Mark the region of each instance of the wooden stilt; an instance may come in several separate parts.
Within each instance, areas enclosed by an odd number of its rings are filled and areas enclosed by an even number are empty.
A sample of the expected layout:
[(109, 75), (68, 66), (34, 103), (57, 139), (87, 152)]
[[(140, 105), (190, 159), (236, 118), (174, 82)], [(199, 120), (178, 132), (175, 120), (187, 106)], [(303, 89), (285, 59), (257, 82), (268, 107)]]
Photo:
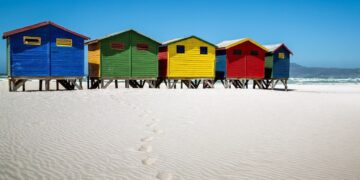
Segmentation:
[(59, 82), (60, 81), (56, 80), (56, 90), (59, 90)]
[[(90, 89), (90, 83), (89, 85), (90, 80), (89, 76), (88, 78), (87, 76), (87, 89)], [(92, 87), (92, 84), (91, 85)]]
[(118, 80), (115, 80), (115, 88), (118, 88)]
[(82, 80), (83, 79), (79, 79), (79, 81), (80, 89), (78, 90), (82, 90), (83, 89)]
[(9, 79), (8, 80), (9, 92), (13, 91), (12, 90), (12, 82), (11, 81), (13, 80)]
[(42, 80), (39, 80), (39, 91), (42, 91)]
[(129, 82), (129, 80), (125, 80), (125, 88), (129, 88), (130, 87)]
[(45, 80), (45, 90), (48, 91), (50, 90), (50, 80)]

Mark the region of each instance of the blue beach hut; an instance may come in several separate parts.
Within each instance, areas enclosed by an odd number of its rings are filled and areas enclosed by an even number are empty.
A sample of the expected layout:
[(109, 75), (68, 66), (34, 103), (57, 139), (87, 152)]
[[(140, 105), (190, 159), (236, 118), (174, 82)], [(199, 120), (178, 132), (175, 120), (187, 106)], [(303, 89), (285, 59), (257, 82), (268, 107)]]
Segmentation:
[(50, 21), (47, 21), (3, 33), (3, 39), (6, 39), (7, 43), (7, 71), (9, 79), (9, 91), (16, 91), (19, 87), (24, 86), (26, 81), (30, 79), (40, 79), (40, 91), (42, 84), (42, 80), (45, 80), (46, 89), (49, 90), (49, 83), (52, 79), (57, 80), (57, 88), (59, 83), (63, 85), (67, 89), (73, 89), (77, 87), (81, 90), (81, 83), (78, 87), (75, 80), (81, 81), (84, 74), (84, 40), (88, 40), (89, 38), (65, 28)]
[(284, 84), (286, 89), (287, 89), (287, 81), (289, 77), (290, 71), (290, 57), (293, 53), (292, 52), (285, 44), (281, 43), (279, 44), (265, 45), (265, 47), (270, 51), (266, 54), (265, 61), (265, 79), (269, 80), (272, 84), (272, 88), (275, 88), (274, 87), (278, 81), (280, 81)]

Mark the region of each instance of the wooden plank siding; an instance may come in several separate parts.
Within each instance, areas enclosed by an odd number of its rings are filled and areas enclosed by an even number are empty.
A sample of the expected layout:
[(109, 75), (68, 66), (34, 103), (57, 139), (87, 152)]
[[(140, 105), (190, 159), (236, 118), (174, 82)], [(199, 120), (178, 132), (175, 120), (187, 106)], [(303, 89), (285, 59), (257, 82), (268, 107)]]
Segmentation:
[[(229, 78), (247, 78), (251, 79), (264, 78), (265, 74), (265, 55), (266, 51), (257, 45), (248, 40), (244, 42), (236, 45), (229, 48), (226, 53), (227, 54), (226, 77)], [(234, 50), (241, 51), (241, 54), (234, 54)], [(258, 54), (253, 56), (252, 51), (256, 52)]]
[[(12, 35), (10, 38), (10, 59), (11, 63), (10, 72), (10, 76), (14, 77), (21, 76), (50, 76), (50, 44), (49, 46), (50, 33), (49, 26), (44, 26), (39, 28), (30, 30), (16, 34)], [(24, 44), (23, 39), (24, 35), (25, 36), (41, 37), (41, 45), (28, 45)]]
[[(50, 76), (84, 76), (84, 40), (83, 38), (58, 28), (54, 26), (50, 26), (50, 36), (49, 40), (50, 46)], [(72, 41), (71, 45), (64, 46), (57, 44), (57, 38), (62, 39), (67, 39)]]
[(88, 46), (88, 71), (89, 77), (100, 77), (100, 42), (96, 42), (98, 43), (90, 44)]
[(10, 37), (6, 39), (6, 72), (7, 76), (10, 76)]
[(222, 49), (220, 50), (216, 50), (216, 78), (222, 79), (226, 78), (226, 50)]
[[(290, 52), (286, 49), (282, 47), (283, 48), (278, 49), (273, 55), (273, 65), (272, 74), (272, 78), (289, 78), (290, 64)], [(279, 53), (283, 53), (285, 54), (285, 58), (284, 59), (280, 59), (279, 57)]]
[[(168, 65), (167, 77), (172, 78), (215, 78), (215, 47), (207, 43), (196, 38), (192, 37), (193, 38), (188, 38), (184, 40), (173, 43), (168, 45)], [(176, 45), (185, 45), (185, 53), (179, 55), (176, 51)], [(200, 54), (200, 46), (204, 46), (208, 48), (208, 54)]]
[[(3, 38), (7, 40), (7, 66), (8, 76), (13, 78), (20, 77), (24, 78), (43, 77), (75, 77), (84, 76), (84, 41), (90, 38), (74, 32), (52, 22), (47, 21), (3, 33)], [(71, 42), (66, 44), (62, 43), (57, 44), (58, 40), (63, 40), (63, 42)]]
[[(130, 35), (131, 47), (131, 77), (134, 78), (157, 78), (158, 74), (158, 61), (157, 57), (158, 49), (158, 43), (152, 40), (133, 31), (132, 31)], [(144, 49), (142, 50), (138, 48), (138, 44), (148, 45), (148, 50)]]
[[(124, 33), (109, 37), (105, 39), (101, 40), (101, 77), (105, 77), (130, 78), (131, 76), (131, 46), (129, 42), (130, 42), (130, 33)], [(123, 43), (125, 47), (121, 50), (111, 48), (111, 43), (115, 43)]]
[[(281, 44), (274, 50), (266, 54), (265, 73), (265, 78), (277, 78), (275, 79), (282, 78), (289, 78), (290, 70), (290, 57), (292, 53), (284, 44)], [(284, 58), (279, 58), (279, 53), (284, 53)]]
[[(89, 76), (94, 77), (126, 79), (132, 78), (136, 79), (149, 78), (157, 79), (158, 75), (158, 60), (157, 58), (159, 43), (133, 30), (126, 31), (114, 34), (92, 41), (88, 43), (89, 47), (88, 50)], [(99, 71), (96, 70), (99, 65)]]

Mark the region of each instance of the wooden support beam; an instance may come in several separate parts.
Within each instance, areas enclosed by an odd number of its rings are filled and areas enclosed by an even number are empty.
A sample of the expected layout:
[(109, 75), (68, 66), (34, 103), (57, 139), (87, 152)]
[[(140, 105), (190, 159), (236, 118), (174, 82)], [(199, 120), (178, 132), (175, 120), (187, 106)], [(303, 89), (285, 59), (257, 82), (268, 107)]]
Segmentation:
[(104, 85), (104, 81), (102, 81), (102, 87), (100, 88), (105, 89), (113, 82), (113, 79), (109, 79), (107, 83)]
[(117, 90), (118, 86), (118, 80), (115, 80), (115, 87)]
[(82, 90), (82, 88), (83, 90), (81, 81), (79, 78), (79, 84), (76, 83), (76, 79), (74, 80), (73, 81), (73, 85), (75, 90), (75, 86), (78, 90)]

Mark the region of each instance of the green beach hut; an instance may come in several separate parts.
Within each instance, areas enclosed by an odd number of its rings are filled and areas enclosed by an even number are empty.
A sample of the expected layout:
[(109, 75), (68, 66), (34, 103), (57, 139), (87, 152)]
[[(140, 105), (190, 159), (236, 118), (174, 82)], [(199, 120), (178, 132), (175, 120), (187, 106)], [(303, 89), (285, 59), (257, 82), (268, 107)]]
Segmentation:
[(130, 86), (136, 88), (140, 88), (144, 86), (145, 82), (149, 83), (150, 88), (154, 86), (158, 76), (158, 48), (161, 43), (158, 42), (134, 30), (130, 29), (125, 31), (113, 34), (87, 42), (88, 48), (88, 89), (99, 88), (101, 83), (101, 88), (106, 88), (113, 82), (115, 82), (115, 87), (118, 87), (117, 80), (125, 80), (127, 89)]

